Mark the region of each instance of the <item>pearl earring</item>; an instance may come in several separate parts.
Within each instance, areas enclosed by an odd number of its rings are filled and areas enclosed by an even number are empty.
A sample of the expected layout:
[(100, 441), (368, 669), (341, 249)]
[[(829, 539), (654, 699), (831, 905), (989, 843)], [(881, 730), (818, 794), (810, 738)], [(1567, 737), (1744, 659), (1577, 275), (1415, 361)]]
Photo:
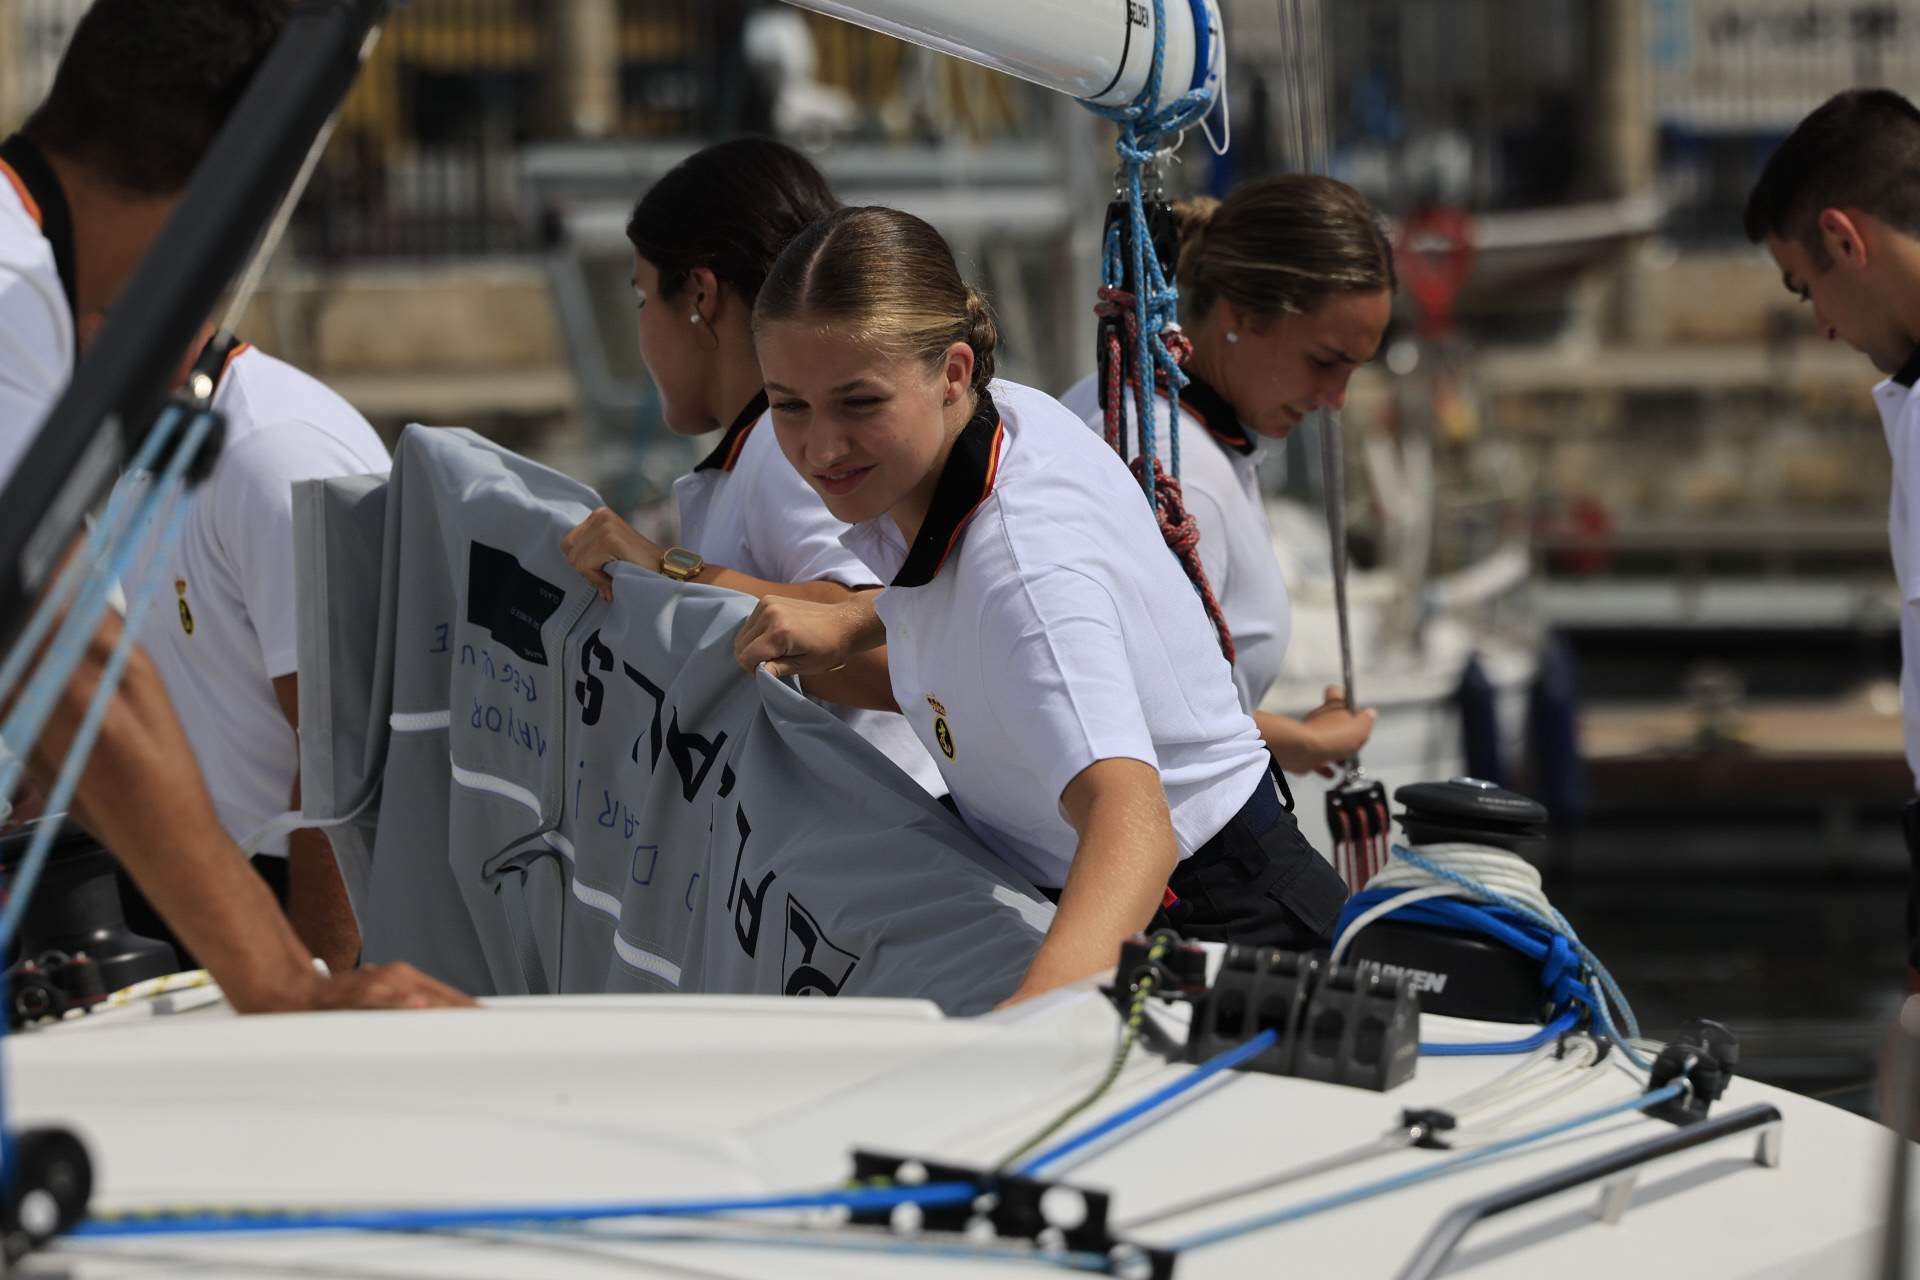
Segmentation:
[(1236, 331), (1227, 331), (1224, 336), (1226, 341), (1230, 344), (1237, 344), (1240, 339)]
[(690, 315), (690, 323), (698, 325), (702, 318), (697, 310)]

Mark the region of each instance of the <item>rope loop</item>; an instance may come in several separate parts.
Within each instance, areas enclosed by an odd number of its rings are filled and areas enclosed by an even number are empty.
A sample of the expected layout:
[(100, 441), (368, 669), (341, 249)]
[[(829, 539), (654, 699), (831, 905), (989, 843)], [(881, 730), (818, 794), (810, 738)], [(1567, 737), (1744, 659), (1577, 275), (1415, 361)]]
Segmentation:
[[(1119, 185), (1127, 205), (1125, 232), (1116, 218), (1106, 230), (1101, 285), (1095, 311), (1101, 320), (1106, 440), (1124, 459), (1127, 453), (1121, 405), (1125, 387), (1131, 382), (1141, 449), (1130, 465), (1167, 541), (1200, 596), (1230, 665), (1236, 650), (1227, 623), (1198, 555), (1199, 531), (1187, 511), (1180, 488), (1179, 391), (1188, 383), (1182, 367), (1193, 351), (1178, 322), (1178, 289), (1157, 254), (1146, 211), (1143, 175), (1176, 149), (1183, 134), (1211, 110), (1214, 96), (1207, 88), (1193, 89), (1158, 108), (1165, 63), (1166, 0), (1153, 0), (1154, 38), (1148, 77), (1135, 101), (1118, 109), (1082, 103), (1118, 126)], [(1169, 402), (1171, 473), (1157, 458), (1152, 398), (1156, 386), (1164, 388)]]
[[(1192, 89), (1157, 109), (1164, 72), (1166, 37), (1166, 0), (1153, 0), (1154, 34), (1152, 57), (1145, 86), (1132, 103), (1116, 108), (1084, 103), (1089, 109), (1119, 126), (1116, 150), (1120, 160), (1120, 184), (1128, 205), (1128, 243), (1123, 250), (1119, 226), (1110, 227), (1105, 246), (1102, 294), (1121, 291), (1130, 265), (1134, 285), (1132, 324), (1128, 328), (1143, 456), (1154, 456), (1154, 426), (1150, 403), (1153, 381), (1164, 377), (1172, 410), (1170, 421), (1177, 422), (1178, 394), (1187, 381), (1165, 335), (1178, 330), (1178, 293), (1153, 250), (1143, 191), (1143, 171), (1176, 148), (1180, 137), (1211, 110), (1214, 96), (1205, 88)], [(1150, 504), (1154, 504), (1158, 468), (1141, 471), (1140, 480)], [(1180, 470), (1178, 432), (1171, 439), (1172, 474), (1177, 480)]]
[(1142, 454), (1131, 460), (1130, 469), (1154, 497), (1156, 519), (1166, 545), (1172, 550), (1192, 582), (1218, 637), (1223, 654), (1230, 666), (1236, 661), (1236, 648), (1227, 622), (1198, 554), (1200, 531), (1186, 507), (1179, 482), (1168, 474), (1157, 457), (1151, 459), (1151, 472), (1147, 471), (1148, 455)]

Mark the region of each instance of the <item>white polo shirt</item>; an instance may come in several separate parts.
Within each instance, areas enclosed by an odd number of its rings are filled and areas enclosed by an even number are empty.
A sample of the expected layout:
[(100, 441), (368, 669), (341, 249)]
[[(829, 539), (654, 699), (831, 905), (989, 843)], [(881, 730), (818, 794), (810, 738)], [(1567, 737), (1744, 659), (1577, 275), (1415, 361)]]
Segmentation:
[(1908, 761), (1920, 792), (1920, 386), (1920, 348), (1899, 372), (1875, 386), (1872, 396), (1881, 416), (1892, 461), (1892, 485), (1889, 516), (1890, 547), (1902, 598), (1900, 621), (1902, 661), (1901, 687), (1905, 742)]
[[(786, 460), (768, 420), (767, 396), (761, 392), (733, 421), (714, 450), (674, 485), (681, 544), (716, 565), (774, 582), (790, 584), (829, 580), (851, 588), (879, 586), (880, 580), (840, 541), (848, 526), (833, 517), (817, 494)], [(822, 703), (934, 796), (947, 791), (938, 769), (902, 715)]]
[(843, 539), (888, 585), (878, 598), (896, 699), (943, 773), (962, 818), (981, 839), (1040, 886), (1063, 886), (1078, 842), (1059, 804), (1067, 783), (1099, 759), (1143, 760), (1160, 771), (1182, 859), (1199, 849), (1238, 812), (1268, 772), (1269, 756), (1236, 693), (1212, 626), (1125, 465), (1062, 404), (1031, 388), (997, 380), (950, 452), (925, 521), (910, 549), (889, 516), (854, 526)]
[(17, 136), (0, 148), (0, 485), (10, 477), (44, 417), (68, 384), (75, 363), (71, 221), (63, 194), (39, 153)]
[[(1234, 680), (1244, 709), (1256, 710), (1279, 675), (1290, 639), (1291, 609), (1285, 578), (1276, 556), (1260, 480), (1264, 443), (1241, 423), (1232, 407), (1213, 389), (1189, 373), (1190, 383), (1182, 392), (1179, 431), (1181, 455), (1180, 485), (1185, 504), (1200, 533), (1198, 553), (1235, 645)], [(1104, 417), (1098, 401), (1098, 375), (1089, 375), (1067, 391), (1061, 401), (1104, 439)], [(1163, 394), (1155, 394), (1155, 452), (1171, 472), (1170, 405)], [(1132, 453), (1138, 454), (1137, 414), (1130, 390), (1124, 395)]]
[[(192, 493), (188, 518), (142, 627), (140, 642), (156, 666), (197, 758), (222, 825), (240, 843), (287, 810), (298, 767), (297, 739), (278, 702), (271, 681), (296, 671), (297, 631), (293, 570), (292, 487), (296, 481), (388, 471), (390, 455), (362, 415), (321, 382), (282, 361), (243, 344), (227, 360), (212, 403), (227, 418), (224, 445), (210, 474)], [(284, 834), (249, 852), (286, 854)]]

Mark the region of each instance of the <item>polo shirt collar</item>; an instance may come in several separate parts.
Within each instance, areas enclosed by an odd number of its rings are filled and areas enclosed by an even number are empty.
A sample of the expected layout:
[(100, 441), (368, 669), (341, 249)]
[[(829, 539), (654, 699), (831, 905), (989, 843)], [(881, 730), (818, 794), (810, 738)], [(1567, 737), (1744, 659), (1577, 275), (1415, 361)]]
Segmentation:
[(78, 320), (73, 229), (70, 207), (54, 170), (39, 147), (24, 135), (16, 133), (0, 144), (0, 179), (9, 181), (52, 248), (55, 265), (72, 316)]
[(714, 450), (696, 465), (694, 471), (718, 470), (728, 472), (734, 469), (747, 438), (754, 426), (768, 410), (769, 400), (763, 389), (745, 406), (728, 427)]
[(975, 411), (955, 441), (938, 480), (928, 512), (891, 586), (911, 588), (923, 586), (932, 581), (958, 542), (969, 520), (992, 492), (1000, 464), (1005, 435), (1002, 419), (987, 389), (979, 391)]
[[(1181, 392), (1181, 405), (1188, 409), (1210, 435), (1224, 446), (1244, 456), (1255, 452), (1257, 442), (1242, 424), (1236, 411), (1219, 392), (1189, 370), (1187, 384)], [(1167, 393), (1162, 385), (1155, 390), (1164, 397)]]
[(1920, 347), (1916, 347), (1913, 353), (1902, 367), (1892, 375), (1892, 381), (1909, 390), (1920, 384)]

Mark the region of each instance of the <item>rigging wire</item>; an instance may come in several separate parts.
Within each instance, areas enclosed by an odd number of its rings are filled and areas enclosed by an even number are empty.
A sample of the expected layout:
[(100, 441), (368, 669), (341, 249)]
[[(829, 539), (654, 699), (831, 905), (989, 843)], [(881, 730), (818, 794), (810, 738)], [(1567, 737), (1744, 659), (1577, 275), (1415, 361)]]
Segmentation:
[[(1556, 1058), (1556, 1048), (1543, 1048), (1492, 1081), (1450, 1101), (1428, 1108), (1452, 1115), (1457, 1122), (1490, 1107), (1521, 1099), (1529, 1100), (1502, 1113), (1483, 1135), (1467, 1122), (1445, 1132), (1445, 1145), (1456, 1148), (1504, 1136), (1499, 1126), (1510, 1117), (1548, 1105), (1601, 1077), (1592, 1069), (1599, 1059), (1599, 1050), (1592, 1038), (1583, 1036), (1569, 1042), (1565, 1056)], [(1130, 1234), (1142, 1228), (1356, 1165), (1376, 1157), (1406, 1149), (1427, 1135), (1423, 1126), (1402, 1125), (1368, 1142), (1301, 1163), (1281, 1172), (1203, 1193), (1119, 1224), (1115, 1230)]]
[(903, 1205), (938, 1207), (972, 1203), (980, 1191), (971, 1183), (949, 1182), (910, 1187), (902, 1186), (709, 1199), (422, 1209), (299, 1210), (197, 1207), (175, 1210), (144, 1210), (95, 1215), (73, 1228), (74, 1237), (107, 1238), (194, 1234), (247, 1234), (318, 1231), (421, 1231), (502, 1225), (585, 1222), (600, 1219), (648, 1217), (704, 1217), (734, 1213), (822, 1209), (856, 1211), (888, 1210)]
[(1583, 1114), (1491, 1143), (1478, 1149), (1428, 1165), (1237, 1222), (1198, 1232), (1167, 1243), (1166, 1247), (1182, 1253), (1214, 1246), (1262, 1231), (1442, 1178), (1501, 1156), (1602, 1121), (1646, 1109), (1674, 1099), (1689, 1089), (1683, 1079), (1657, 1089)]

